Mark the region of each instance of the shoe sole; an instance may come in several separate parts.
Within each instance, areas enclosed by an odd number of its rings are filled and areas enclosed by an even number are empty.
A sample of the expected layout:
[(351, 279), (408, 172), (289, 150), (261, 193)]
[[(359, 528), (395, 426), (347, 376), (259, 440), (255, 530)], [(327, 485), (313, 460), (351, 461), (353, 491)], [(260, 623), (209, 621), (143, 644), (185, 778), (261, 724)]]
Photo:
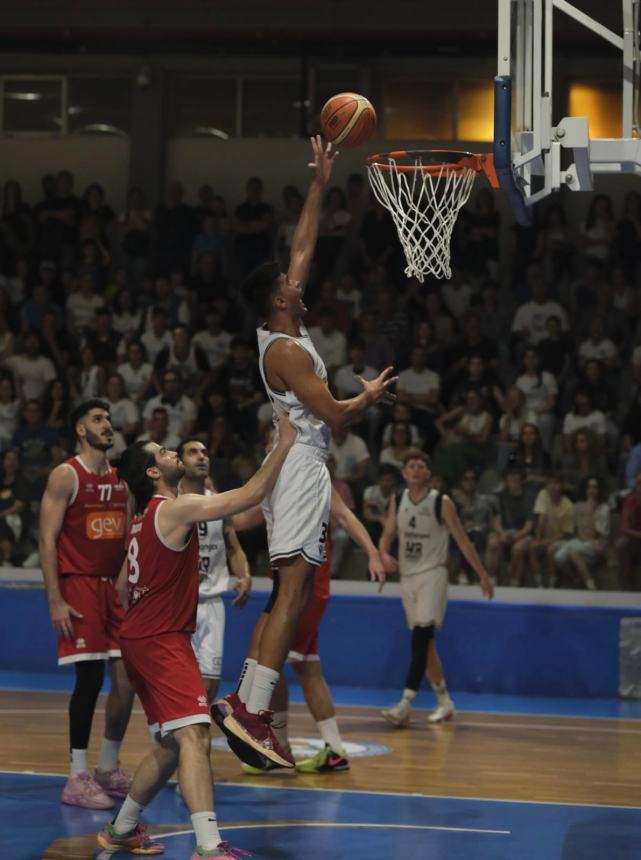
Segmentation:
[(115, 845), (110, 843), (99, 834), (98, 833), (97, 840), (98, 845), (104, 850), (112, 854), (119, 853), (127, 853), (140, 856), (147, 856), (158, 855), (165, 852), (165, 847), (154, 849), (134, 848), (121, 845)]
[(433, 719), (427, 718), (427, 724), (433, 725), (449, 721), (453, 719), (455, 712), (453, 712), (445, 716), (437, 719)]
[(386, 712), (381, 712), (381, 716), (390, 724), (397, 728), (404, 728), (409, 726), (409, 720), (405, 721), (400, 721), (385, 713)]
[(107, 810), (112, 809), (116, 806), (115, 802), (108, 806), (103, 804), (100, 805), (96, 804), (91, 804), (68, 799), (61, 797), (61, 802), (66, 805), (70, 805), (75, 806), (81, 808), (96, 810)]
[(348, 764), (347, 766), (333, 767), (323, 767), (311, 770), (306, 770), (296, 767), (296, 772), (303, 774), (312, 774), (310, 775), (319, 774), (342, 773), (350, 771), (350, 767)]
[(225, 715), (223, 715), (218, 705), (212, 705), (210, 713), (215, 723), (225, 736), (230, 749), (237, 757), (242, 762), (258, 770), (263, 771), (266, 757), (257, 752), (250, 744), (246, 743), (227, 728), (225, 724)]
[(294, 768), (296, 763), (288, 761), (278, 754), (275, 750), (267, 749), (251, 736), (239, 722), (238, 723), (231, 714), (225, 717), (223, 722), (226, 729), (230, 733), (236, 738), (252, 748), (256, 752), (284, 768)]

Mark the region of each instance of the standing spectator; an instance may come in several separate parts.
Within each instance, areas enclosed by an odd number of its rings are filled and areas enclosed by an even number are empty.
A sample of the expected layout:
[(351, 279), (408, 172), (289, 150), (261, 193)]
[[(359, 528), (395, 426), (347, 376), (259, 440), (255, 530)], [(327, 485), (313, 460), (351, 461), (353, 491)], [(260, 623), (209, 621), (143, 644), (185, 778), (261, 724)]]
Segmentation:
[(508, 464), (518, 469), (524, 477), (524, 486), (533, 501), (545, 484), (550, 467), (550, 458), (543, 446), (539, 429), (536, 424), (527, 423), (522, 426), (518, 444)]
[(554, 377), (549, 373), (540, 369), (539, 353), (536, 349), (527, 348), (523, 356), (523, 363), (522, 372), (516, 380), (516, 386), (524, 393), (526, 408), (536, 414), (536, 423), (540, 431), (542, 440), (546, 450), (550, 450), (556, 424), (555, 410), (558, 393), (558, 385)]
[(153, 229), (154, 239), (154, 255), (159, 271), (169, 271), (176, 267), (180, 268), (184, 272), (188, 271), (191, 251), (196, 225), (193, 211), (183, 202), (184, 190), (180, 182), (174, 180), (169, 182), (166, 189), (164, 201), (157, 206), (154, 215)]
[[(141, 341), (146, 351), (149, 362), (154, 364), (160, 352), (166, 347), (171, 347), (172, 343), (172, 337), (168, 327), (169, 323), (167, 314), (161, 307), (154, 307), (151, 312), (151, 328), (144, 333), (141, 337)], [(122, 340), (119, 350), (123, 350)]]
[(564, 416), (562, 432), (565, 451), (570, 450), (572, 434), (581, 429), (589, 429), (594, 436), (600, 451), (605, 449), (607, 427), (605, 416), (601, 411), (593, 409), (590, 397), (587, 393), (579, 389), (575, 394), (573, 400), (573, 409)]
[(504, 470), (511, 455), (514, 451), (519, 441), (522, 428), (527, 423), (533, 424), (537, 421), (535, 413), (526, 406), (525, 396), (519, 388), (514, 385), (507, 390), (504, 400), (504, 411), (499, 420), (499, 438), (497, 452), (497, 467), (500, 472)]
[(210, 367), (206, 354), (202, 348), (193, 342), (186, 326), (178, 325), (173, 329), (172, 344), (163, 348), (156, 358), (155, 368), (159, 373), (169, 368), (179, 373), (185, 394), (191, 396), (201, 393), (207, 386), (209, 382)]
[[(487, 547), (487, 542), (491, 527), (496, 515), (496, 505), (494, 500), (491, 496), (478, 493), (478, 480), (474, 469), (466, 469), (461, 478), (460, 487), (454, 490), (452, 494), (463, 526), (480, 557), (484, 557)], [(454, 569), (458, 574), (459, 584), (467, 584), (471, 582), (472, 569), (456, 545), (452, 549)]]
[(11, 444), (18, 452), (22, 466), (22, 475), (27, 486), (30, 500), (35, 502), (42, 494), (49, 472), (64, 459), (64, 455), (59, 443), (59, 438), (56, 431), (44, 423), (41, 404), (36, 400), (30, 399), (25, 402), (22, 412), (22, 422), (13, 437)]
[(351, 216), (347, 208), (345, 194), (339, 187), (334, 186), (329, 188), (326, 192), (321, 213), (316, 251), (316, 260), (319, 280), (336, 275), (343, 262), (346, 241), (351, 221)]
[(74, 176), (68, 171), (63, 169), (55, 177), (53, 194), (50, 193), (50, 184), (47, 179), (45, 199), (37, 206), (36, 213), (39, 226), (38, 249), (44, 258), (51, 259), (65, 266), (71, 264), (74, 259), (78, 236), (78, 223), (80, 211), (80, 201), (73, 193)]
[(53, 362), (42, 353), (41, 339), (37, 332), (31, 331), (24, 336), (24, 351), (16, 354), (7, 359), (5, 363), (13, 375), (20, 400), (37, 399), (41, 397), (48, 382), (54, 379), (57, 375)]
[(547, 572), (546, 586), (553, 589), (556, 585), (556, 570), (554, 564), (554, 557), (562, 542), (572, 537), (575, 531), (574, 505), (564, 493), (562, 478), (558, 475), (551, 475), (548, 480), (545, 488), (540, 491), (535, 501), (534, 512), (536, 519), (534, 537), (528, 548), (529, 559), (536, 587), (543, 587), (543, 563)]
[(107, 249), (110, 245), (110, 230), (114, 220), (114, 212), (106, 202), (104, 189), (97, 183), (92, 183), (86, 189), (82, 196), (80, 203), (80, 211), (79, 234), (80, 241), (90, 239)]
[(134, 282), (138, 282), (148, 262), (151, 246), (151, 233), (152, 215), (145, 203), (143, 192), (140, 188), (133, 187), (128, 190), (125, 210), (118, 217), (118, 230), (124, 265)]
[(105, 387), (106, 401), (109, 405), (109, 411), (112, 428), (121, 432), (127, 442), (132, 442), (139, 429), (140, 420), (138, 408), (131, 399), (126, 396), (123, 378), (119, 373), (112, 373), (107, 377)]
[(234, 251), (235, 265), (239, 280), (243, 280), (251, 271), (272, 257), (273, 221), (273, 208), (262, 200), (263, 182), (259, 177), (250, 177), (246, 187), (246, 200), (235, 209), (232, 231), (234, 238)]
[(206, 328), (198, 331), (193, 336), (192, 343), (200, 348), (205, 352), (210, 368), (215, 371), (219, 370), (229, 358), (231, 345), (233, 337), (231, 333), (223, 328), (223, 321), (221, 315), (215, 309), (209, 309), (206, 315)]
[(593, 198), (589, 207), (585, 222), (582, 226), (581, 237), (583, 252), (586, 257), (594, 258), (600, 261), (607, 261), (611, 257), (616, 233), (616, 224), (612, 209), (612, 205), (610, 197), (604, 194), (597, 194)]
[(640, 590), (641, 556), (641, 471), (636, 475), (632, 490), (628, 496), (624, 499), (621, 512), (620, 535), (616, 543), (616, 550), (620, 575), (620, 588), (627, 591), (635, 591)]
[(130, 398), (140, 406), (148, 397), (151, 390), (153, 378), (153, 366), (146, 360), (146, 355), (144, 347), (140, 341), (132, 341), (127, 348), (127, 360), (118, 367), (118, 371), (124, 383), (126, 396)]
[(590, 590), (596, 590), (596, 585), (593, 574), (594, 567), (605, 559), (610, 531), (610, 512), (605, 499), (605, 486), (599, 478), (591, 477), (584, 481), (581, 493), (581, 500), (575, 504), (574, 511), (576, 530), (576, 536), (561, 545), (554, 556), (554, 563), (574, 581), (578, 575), (583, 585)]
[(18, 425), (21, 408), (21, 403), (16, 392), (16, 387), (13, 380), (10, 376), (3, 376), (0, 380), (0, 450), (6, 450), (9, 446)]
[(198, 303), (204, 307), (217, 298), (226, 295), (226, 283), (223, 275), (222, 260), (210, 253), (204, 251), (198, 257), (194, 264), (192, 276), (189, 283)]
[(389, 502), (393, 495), (399, 479), (399, 472), (391, 465), (382, 465), (378, 471), (378, 478), (376, 484), (371, 485), (366, 488), (363, 495), (363, 521), (374, 543), (377, 544), (385, 524)]
[(436, 419), (435, 427), (444, 439), (436, 454), (435, 472), (441, 476), (450, 484), (456, 483), (467, 469), (481, 467), (485, 460), (487, 444), (492, 430), (492, 420), (490, 414), (485, 410), (483, 401), (476, 390), (470, 388), (465, 397), (465, 404), (453, 408)]
[(330, 306), (323, 306), (318, 316), (318, 325), (310, 328), (309, 333), (316, 349), (323, 360), (330, 379), (335, 371), (346, 363), (347, 341), (345, 336), (336, 326), (336, 311)]
[(169, 419), (169, 431), (181, 440), (192, 434), (197, 413), (196, 406), (193, 400), (182, 393), (182, 383), (180, 375), (175, 370), (166, 370), (161, 374), (160, 383), (160, 394), (150, 399), (146, 404), (143, 411), (143, 418), (145, 422), (145, 428), (149, 430), (149, 423), (154, 410), (159, 407), (166, 409)]
[(508, 556), (510, 568), (509, 583), (513, 588), (522, 585), (525, 564), (530, 536), (533, 528), (533, 515), (531, 499), (524, 490), (520, 470), (512, 468), (507, 471), (505, 486), (498, 496), (498, 512), (493, 521), (493, 530), (488, 537), (486, 559), (486, 566), (493, 583), (498, 582), (501, 560), (504, 555)]
[(572, 257), (575, 250), (571, 242), (567, 218), (564, 210), (559, 204), (550, 204), (544, 214), (543, 222), (537, 236), (534, 258), (541, 267), (544, 277), (553, 283), (557, 283), (569, 274)]
[(380, 464), (390, 465), (397, 469), (399, 472), (403, 470), (404, 459), (408, 451), (413, 447), (410, 427), (407, 422), (396, 422), (392, 425), (390, 442), (381, 452), (379, 460)]
[(157, 406), (152, 409), (151, 415), (147, 422), (147, 429), (137, 437), (136, 441), (150, 441), (170, 450), (175, 450), (180, 446), (181, 438), (178, 434), (171, 432), (170, 427), (168, 410), (163, 406), (161, 407)]
[(541, 274), (533, 276), (531, 287), (532, 293), (532, 299), (517, 308), (512, 324), (512, 332), (526, 343), (534, 347), (546, 337), (546, 321), (551, 316), (557, 316), (561, 321), (562, 331), (568, 331), (568, 322), (566, 312), (559, 302), (549, 299), (545, 282)]
[(22, 199), (22, 192), (20, 184), (14, 180), (9, 180), (5, 183), (2, 193), (2, 216), (1, 221), (2, 245), (6, 248), (8, 265), (13, 266), (18, 258), (24, 255), (29, 255), (33, 249), (35, 234), (34, 224), (30, 208)]
[(93, 279), (90, 274), (86, 273), (79, 277), (79, 289), (71, 294), (67, 300), (66, 308), (72, 325), (77, 333), (81, 334), (93, 324), (97, 310), (103, 307), (105, 301), (95, 292)]
[(329, 454), (334, 460), (336, 466), (335, 471), (335, 478), (346, 481), (350, 486), (351, 491), (358, 500), (361, 496), (364, 489), (364, 482), (370, 466), (370, 453), (364, 440), (343, 426), (333, 430), (329, 446)]

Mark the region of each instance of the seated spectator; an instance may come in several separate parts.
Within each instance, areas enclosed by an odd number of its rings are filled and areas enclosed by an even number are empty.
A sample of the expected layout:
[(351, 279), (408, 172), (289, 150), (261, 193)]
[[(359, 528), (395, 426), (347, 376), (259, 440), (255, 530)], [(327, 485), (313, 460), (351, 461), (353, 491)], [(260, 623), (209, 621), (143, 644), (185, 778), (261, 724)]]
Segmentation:
[(531, 410), (527, 410), (525, 396), (519, 388), (514, 385), (507, 390), (504, 400), (504, 411), (499, 420), (499, 440), (497, 454), (497, 468), (501, 473), (505, 468), (511, 455), (515, 450), (518, 444), (522, 429), (525, 424), (535, 424), (537, 415)]
[(15, 350), (15, 334), (10, 328), (6, 311), (0, 309), (0, 364), (3, 364), (8, 358), (14, 354)]
[(569, 449), (563, 453), (562, 468), (564, 485), (569, 496), (575, 501), (578, 497), (578, 493), (585, 480), (590, 476), (597, 476), (601, 480), (605, 480), (607, 473), (607, 463), (602, 449), (593, 432), (586, 427), (575, 431), (571, 437)]
[(93, 352), (90, 347), (84, 346), (80, 352), (80, 365), (70, 365), (67, 372), (69, 388), (73, 403), (77, 403), (83, 400), (96, 398), (101, 395), (104, 385), (104, 370), (96, 364)]
[(629, 451), (626, 456), (624, 467), (624, 484), (628, 489), (633, 490), (636, 482), (637, 475), (641, 473), (641, 443), (636, 443)]
[(558, 302), (548, 298), (546, 285), (542, 275), (538, 274), (532, 280), (531, 286), (532, 294), (532, 299), (517, 308), (512, 324), (512, 333), (531, 346), (537, 346), (546, 336), (546, 321), (551, 316), (557, 316), (561, 321), (562, 331), (568, 331), (568, 324), (567, 315), (562, 305)]
[[(556, 570), (554, 564), (554, 558), (562, 543), (573, 537), (575, 530), (574, 505), (564, 493), (562, 478), (558, 475), (552, 475), (547, 479), (546, 487), (538, 493), (534, 506), (535, 521), (534, 536), (528, 547), (529, 559), (536, 588), (545, 585), (549, 588), (556, 587)], [(546, 576), (544, 584), (543, 567), (545, 567)]]
[[(167, 314), (162, 308), (154, 307), (150, 312), (151, 328), (145, 331), (141, 337), (141, 341), (146, 351), (148, 360), (153, 366), (159, 353), (166, 347), (171, 347), (173, 341), (169, 327), (169, 320)], [(124, 338), (119, 349), (119, 353), (124, 354), (126, 347), (126, 340), (123, 345)]]
[(244, 451), (241, 441), (230, 420), (223, 415), (218, 415), (213, 420), (207, 431), (205, 442), (211, 462), (212, 477), (217, 488), (230, 488), (238, 485), (239, 477), (234, 473), (233, 464), (239, 465), (237, 459)]
[(487, 446), (492, 430), (492, 420), (490, 414), (485, 410), (483, 401), (476, 390), (470, 389), (465, 396), (465, 405), (453, 408), (436, 419), (434, 425), (443, 438), (435, 457), (435, 470), (450, 484), (456, 483), (466, 469), (481, 467), (485, 460)]
[(555, 380), (560, 380), (565, 377), (571, 367), (573, 349), (567, 332), (562, 331), (561, 319), (557, 316), (550, 316), (546, 321), (546, 336), (540, 341), (539, 348), (540, 361), (542, 370), (549, 373)]
[(396, 401), (392, 408), (391, 421), (384, 427), (382, 436), (381, 445), (384, 447), (390, 444), (391, 440), (392, 427), (398, 422), (403, 422), (409, 425), (413, 447), (420, 447), (421, 439), (419, 431), (416, 425), (411, 422), (411, 410), (407, 404), (402, 402)]
[(470, 354), (465, 367), (454, 380), (450, 400), (454, 403), (461, 402), (468, 390), (473, 389), (479, 393), (493, 417), (499, 415), (504, 403), (504, 394), (493, 373), (487, 370), (482, 357), (476, 354)]
[[(457, 267), (452, 267), (452, 274), (450, 279), (445, 281), (441, 289), (441, 294), (446, 308), (459, 323), (467, 317), (473, 292), (473, 288), (468, 273)], [(472, 343), (473, 348), (479, 345)]]
[(327, 279), (321, 283), (317, 299), (306, 316), (306, 327), (310, 329), (318, 326), (327, 310), (334, 315), (336, 328), (346, 336), (350, 331), (352, 326), (352, 314), (351, 305), (338, 299), (336, 284), (334, 280)]
[(151, 441), (165, 448), (176, 450), (181, 442), (181, 437), (170, 431), (169, 420), (169, 415), (166, 407), (153, 407), (153, 409), (147, 423), (147, 429), (137, 437), (137, 441)]
[(419, 427), (428, 447), (432, 447), (436, 442), (438, 437), (435, 431), (435, 418), (441, 411), (440, 401), (441, 387), (441, 381), (439, 375), (427, 367), (425, 350), (419, 346), (415, 346), (411, 352), (411, 366), (399, 373), (396, 391), (399, 401), (409, 406), (412, 411), (411, 420)]
[(510, 468), (506, 475), (505, 486), (498, 496), (498, 512), (493, 521), (493, 529), (488, 538), (486, 556), (486, 561), (488, 572), (494, 583), (498, 582), (502, 557), (507, 556), (510, 567), (509, 584), (514, 587), (522, 585), (528, 545), (534, 522), (531, 498), (524, 490), (521, 473), (516, 469)]
[(633, 319), (638, 315), (639, 307), (636, 292), (630, 284), (623, 267), (621, 266), (615, 266), (610, 271), (610, 282), (612, 289), (612, 299), (614, 307), (619, 311), (625, 314), (628, 318)]
[(14, 435), (10, 445), (18, 451), (21, 467), (21, 473), (27, 486), (28, 496), (31, 501), (39, 499), (43, 491), (49, 472), (64, 459), (64, 455), (60, 446), (58, 433), (44, 422), (41, 404), (37, 400), (29, 399), (25, 403), (21, 415), (22, 421)]
[(169, 271), (175, 266), (187, 271), (192, 244), (196, 226), (196, 221), (193, 210), (184, 203), (184, 189), (181, 183), (175, 180), (170, 180), (167, 184), (163, 201), (157, 205), (154, 213), (153, 228), (155, 257), (160, 270)]
[(120, 342), (120, 335), (112, 328), (112, 317), (110, 311), (105, 308), (100, 308), (95, 315), (94, 327), (86, 332), (84, 342), (93, 351), (95, 360), (106, 372), (115, 367), (118, 347)]
[(546, 371), (540, 370), (540, 361), (538, 351), (532, 348), (527, 348), (523, 356), (523, 365), (522, 372), (517, 378), (515, 384), (524, 393), (526, 408), (536, 413), (536, 423), (539, 429), (545, 449), (549, 452), (556, 425), (556, 417), (554, 413), (558, 392), (558, 385), (554, 377)]
[(11, 372), (15, 383), (19, 398), (23, 400), (38, 399), (43, 395), (46, 385), (56, 377), (56, 370), (51, 359), (43, 355), (40, 335), (33, 330), (24, 335), (23, 349), (6, 360), (5, 364)]
[(482, 288), (479, 303), (474, 305), (475, 313), (479, 316), (480, 330), (482, 336), (499, 345), (505, 340), (510, 330), (511, 320), (509, 300), (502, 297), (500, 301), (497, 285), (489, 280)]
[(69, 426), (69, 417), (72, 407), (71, 396), (67, 385), (63, 379), (57, 378), (48, 384), (42, 399), (43, 413), (47, 425), (56, 431), (65, 450), (70, 450), (69, 443), (72, 437)]
[(123, 381), (125, 388), (125, 396), (132, 399), (139, 406), (147, 400), (152, 390), (153, 376), (153, 367), (146, 359), (145, 349), (140, 341), (134, 340), (127, 346), (126, 360), (118, 366), (118, 371)]
[(229, 359), (233, 335), (223, 328), (223, 318), (217, 311), (209, 309), (205, 318), (206, 328), (198, 331), (193, 335), (192, 343), (203, 350), (207, 358), (211, 370), (218, 371)]
[(388, 338), (381, 332), (378, 320), (374, 313), (366, 311), (358, 322), (358, 336), (365, 344), (366, 350), (365, 361), (367, 365), (375, 367), (380, 372), (395, 363), (395, 357), (392, 345)]
[(129, 289), (120, 289), (115, 295), (113, 301), (113, 308), (112, 327), (121, 337), (128, 336), (137, 336), (140, 330), (142, 323), (142, 311), (137, 305), (134, 295)]
[(361, 303), (362, 299), (361, 292), (356, 279), (352, 274), (343, 274), (340, 279), (336, 292), (336, 298), (340, 303), (348, 305), (350, 309), (350, 315), (352, 319), (356, 319), (360, 317), (361, 311)]
[(621, 424), (622, 445), (624, 453), (628, 451), (635, 445), (641, 442), (641, 386), (636, 391), (632, 403), (627, 412)]
[(619, 388), (621, 376), (616, 370), (606, 375), (602, 363), (596, 359), (591, 359), (586, 362), (580, 379), (577, 384), (577, 389), (581, 389), (589, 395), (593, 408), (602, 412), (607, 416), (614, 412), (619, 404)]
[[(189, 283), (190, 289), (195, 297), (196, 304), (201, 307), (205, 307), (218, 297), (224, 296), (226, 288), (226, 283), (222, 273), (222, 258), (218, 255), (214, 255), (210, 253), (201, 253), (196, 260), (194, 272)], [(181, 316), (181, 321), (185, 321), (181, 314), (179, 302), (175, 302), (172, 316), (176, 320)]]
[[(360, 394), (363, 388), (357, 376), (369, 382), (380, 374), (376, 369), (365, 364), (365, 344), (361, 341), (353, 340), (349, 347), (349, 362), (338, 369), (334, 377), (334, 386), (339, 399), (346, 399)], [(366, 411), (357, 426), (365, 432), (370, 445), (375, 445), (378, 436), (382, 413), (381, 407), (372, 404)]]
[(86, 189), (81, 198), (80, 204), (79, 237), (81, 241), (85, 239), (92, 239), (108, 247), (110, 240), (110, 229), (115, 217), (112, 209), (106, 202), (104, 189), (97, 183), (91, 183)]
[(450, 372), (453, 373), (464, 370), (469, 364), (470, 359), (475, 356), (480, 357), (485, 368), (495, 370), (498, 366), (498, 350), (496, 341), (492, 341), (482, 333), (480, 316), (475, 311), (468, 311), (463, 318), (463, 334), (451, 353)]
[(0, 380), (0, 450), (6, 450), (9, 446), (15, 432), (18, 426), (22, 405), (17, 395), (15, 385), (11, 376), (3, 376)]
[(606, 367), (611, 368), (618, 366), (619, 362), (619, 352), (613, 341), (605, 335), (604, 325), (603, 320), (597, 316), (591, 320), (590, 327), (590, 337), (581, 343), (578, 350), (578, 362), (580, 367), (584, 366), (589, 359), (596, 359), (602, 362)]
[(182, 381), (180, 375), (175, 370), (164, 370), (160, 378), (160, 394), (148, 400), (143, 410), (143, 418), (146, 430), (150, 430), (150, 421), (156, 408), (161, 407), (166, 410), (169, 420), (169, 432), (180, 439), (184, 439), (193, 432), (197, 412), (195, 402), (190, 398), (182, 393)]
[(348, 483), (352, 491), (357, 497), (361, 496), (364, 489), (364, 483), (370, 464), (370, 453), (364, 440), (346, 428), (342, 427), (333, 430), (329, 446), (329, 453), (336, 463), (335, 477)]
[(627, 278), (633, 281), (636, 277), (641, 256), (641, 195), (636, 191), (630, 191), (625, 195), (623, 215), (617, 226), (617, 234), (616, 243), (621, 264)]
[(573, 409), (564, 418), (562, 426), (564, 450), (569, 451), (571, 447), (571, 437), (578, 429), (587, 429), (591, 430), (598, 446), (599, 451), (605, 450), (607, 428), (605, 416), (601, 411), (593, 409), (589, 395), (581, 389), (575, 393), (573, 400)]
[[(496, 513), (496, 506), (494, 498), (488, 495), (479, 494), (477, 489), (478, 481), (476, 473), (473, 469), (466, 469), (461, 478), (460, 487), (455, 488), (452, 495), (457, 507), (458, 513), (464, 528), (480, 556), (484, 557), (487, 546), (487, 541)], [(458, 571), (458, 578), (459, 584), (468, 584), (477, 579), (469, 565), (455, 543), (451, 550), (455, 571)]]
[(413, 447), (410, 427), (407, 422), (395, 422), (391, 428), (391, 436), (390, 443), (382, 449), (379, 460), (380, 464), (390, 465), (400, 472), (403, 468), (406, 454)]
[(161, 373), (168, 369), (176, 371), (180, 376), (184, 392), (191, 397), (197, 396), (209, 383), (210, 366), (205, 351), (198, 345), (194, 343), (185, 325), (177, 325), (172, 332), (172, 344), (163, 348), (159, 353), (155, 362), (155, 370)]
[(626, 591), (637, 591), (641, 589), (641, 472), (636, 475), (632, 491), (624, 499), (621, 512), (620, 533), (616, 543), (616, 550), (619, 569), (620, 582), (619, 587)]
[(138, 407), (126, 394), (123, 378), (119, 373), (112, 373), (107, 377), (105, 387), (105, 399), (109, 405), (109, 409), (112, 427), (121, 432), (126, 441), (132, 441), (139, 431), (140, 419)]
[(576, 251), (572, 244), (566, 215), (564, 210), (559, 204), (551, 204), (546, 208), (542, 225), (538, 232), (534, 258), (540, 265), (544, 276), (552, 282), (557, 282), (569, 273), (571, 257)]
[(584, 480), (580, 494), (580, 500), (574, 505), (574, 512), (576, 535), (570, 540), (562, 543), (554, 556), (555, 565), (575, 583), (577, 579), (588, 589), (593, 590), (597, 588), (593, 574), (594, 567), (605, 560), (610, 532), (610, 512), (606, 500), (605, 484), (599, 477), (591, 477)]
[(377, 545), (385, 523), (389, 502), (394, 493), (399, 481), (399, 472), (391, 465), (382, 465), (378, 471), (378, 478), (376, 484), (371, 485), (366, 488), (363, 495), (363, 521), (375, 545)]
[(510, 456), (509, 465), (519, 470), (524, 478), (524, 487), (533, 501), (545, 484), (550, 467), (550, 458), (543, 446), (539, 429), (535, 424), (526, 423), (522, 426), (518, 443), (514, 453)]
[(94, 325), (96, 311), (104, 306), (104, 299), (96, 293), (91, 274), (85, 273), (78, 278), (78, 289), (69, 296), (66, 303), (67, 316), (72, 327), (77, 333), (81, 334)]
[(616, 232), (616, 224), (613, 213), (611, 198), (604, 194), (597, 194), (592, 198), (585, 221), (581, 228), (581, 242), (584, 255), (589, 258), (593, 258), (602, 262), (608, 261), (612, 254)]
[(15, 561), (14, 553), (16, 545), (20, 541), (23, 534), (25, 517), (27, 512), (28, 496), (28, 489), (21, 474), (21, 465), (18, 452), (12, 448), (3, 453), (0, 469), (0, 553), (2, 565), (10, 564)]
[(36, 285), (32, 288), (31, 297), (22, 307), (20, 315), (21, 329), (23, 333), (32, 330), (38, 330), (42, 324), (45, 316), (51, 313), (55, 318), (57, 330), (63, 323), (63, 314), (60, 307), (52, 298), (52, 290), (50, 284), (54, 283), (56, 269), (54, 264), (49, 261), (42, 261), (40, 269), (42, 283)]
[(326, 367), (329, 378), (332, 378), (334, 372), (346, 363), (347, 349), (347, 341), (345, 335), (337, 327), (335, 310), (330, 306), (323, 306), (318, 315), (318, 325), (309, 328), (309, 334)]
[(250, 272), (263, 263), (272, 258), (273, 208), (262, 200), (263, 182), (259, 177), (252, 177), (247, 181), (245, 201), (236, 208), (232, 225), (232, 234), (234, 238), (233, 249), (235, 265), (239, 282), (243, 280)]
[(235, 431), (249, 439), (253, 439), (257, 429), (257, 412), (264, 399), (264, 387), (258, 366), (255, 354), (247, 341), (240, 337), (234, 337), (230, 347), (230, 359), (222, 369), (218, 381), (218, 385), (225, 395), (230, 406), (230, 413), (235, 419)]
[(418, 320), (415, 326), (413, 342), (414, 347), (419, 347), (423, 349), (425, 354), (427, 366), (441, 377), (448, 369), (448, 357), (445, 352), (437, 342), (432, 324), (428, 319), (424, 318)]
[(320, 279), (333, 276), (340, 265), (345, 248), (345, 244), (351, 222), (351, 215), (347, 209), (345, 195), (341, 188), (335, 186), (329, 188), (326, 192), (320, 217), (317, 246), (316, 247), (316, 262)]
[(192, 246), (190, 271), (195, 274), (198, 269), (198, 263), (202, 255), (207, 254), (213, 258), (220, 277), (223, 271), (226, 240), (226, 228), (225, 219), (216, 217), (212, 212), (202, 218), (200, 230), (196, 235)]
[(145, 203), (143, 192), (140, 188), (133, 187), (128, 190), (125, 210), (118, 216), (118, 234), (125, 265), (134, 278), (141, 274), (147, 262), (151, 247), (151, 235), (152, 213)]

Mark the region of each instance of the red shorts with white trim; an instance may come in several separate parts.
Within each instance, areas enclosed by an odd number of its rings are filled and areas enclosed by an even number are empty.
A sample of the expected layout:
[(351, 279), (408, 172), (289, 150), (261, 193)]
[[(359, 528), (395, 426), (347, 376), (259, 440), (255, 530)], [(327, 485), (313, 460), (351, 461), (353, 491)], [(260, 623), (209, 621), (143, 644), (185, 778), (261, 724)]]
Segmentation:
[(288, 655), (288, 662), (295, 662), (320, 660), (318, 641), (319, 627), (330, 597), (314, 593), (299, 622), (295, 636)]
[(58, 637), (58, 665), (84, 661), (121, 657), (119, 634), (120, 626), (124, 617), (124, 610), (117, 595), (113, 578), (71, 574), (64, 574), (59, 577), (62, 598), (74, 609), (82, 614), (82, 618), (71, 617), (73, 629), (73, 640)]
[(191, 724), (211, 724), (207, 695), (192, 645), (190, 633), (173, 632), (140, 639), (121, 639), (123, 661), (130, 681), (141, 702), (151, 732), (165, 734)]

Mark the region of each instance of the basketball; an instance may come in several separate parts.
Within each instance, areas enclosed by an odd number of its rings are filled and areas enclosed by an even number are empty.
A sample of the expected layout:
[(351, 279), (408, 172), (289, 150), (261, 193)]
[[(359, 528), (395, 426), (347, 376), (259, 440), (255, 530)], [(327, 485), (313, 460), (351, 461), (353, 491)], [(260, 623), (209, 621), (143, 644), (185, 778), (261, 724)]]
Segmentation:
[(346, 92), (332, 96), (323, 106), (320, 116), (320, 124), (321, 132), (327, 141), (346, 147), (356, 147), (369, 140), (375, 131), (377, 122), (375, 110), (367, 98), (359, 94)]

